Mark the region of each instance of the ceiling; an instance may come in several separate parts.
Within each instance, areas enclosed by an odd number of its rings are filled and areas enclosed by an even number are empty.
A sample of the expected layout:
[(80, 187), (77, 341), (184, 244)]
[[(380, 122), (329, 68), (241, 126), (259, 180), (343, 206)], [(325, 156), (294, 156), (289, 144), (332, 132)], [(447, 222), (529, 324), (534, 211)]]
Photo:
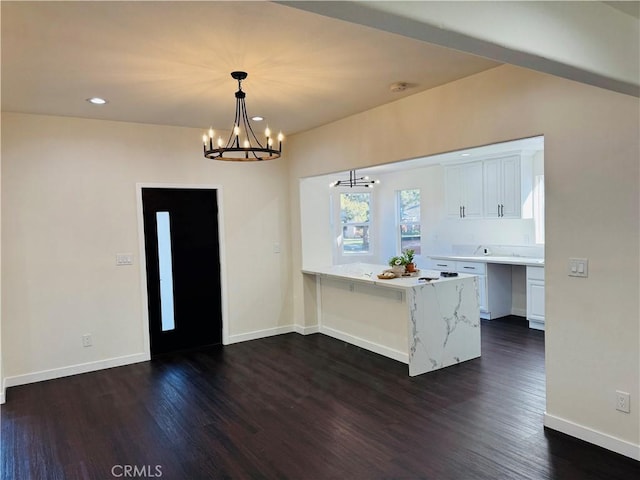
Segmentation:
[[(386, 32), (270, 2), (19, 2), (1, 1), (2, 78), (2, 111), (8, 111), (203, 128), (230, 129), (233, 119), (236, 82), (229, 76), (232, 70), (246, 70), (250, 76), (243, 82), (249, 115), (263, 115), (271, 128), (294, 134), (499, 65), (493, 61)], [(407, 82), (413, 87), (401, 93), (390, 93), (390, 83)], [(109, 99), (105, 106), (93, 106), (84, 100), (95, 95)]]
[(631, 0), (624, 0), (622, 1), (607, 1), (603, 2), (627, 14), (631, 15), (636, 18), (640, 18), (640, 2)]

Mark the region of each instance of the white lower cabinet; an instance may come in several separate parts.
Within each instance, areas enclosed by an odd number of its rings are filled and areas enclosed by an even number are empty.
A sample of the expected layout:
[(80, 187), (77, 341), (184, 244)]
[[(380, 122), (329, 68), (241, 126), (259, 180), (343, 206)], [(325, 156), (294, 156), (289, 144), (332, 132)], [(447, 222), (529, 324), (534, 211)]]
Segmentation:
[(437, 271), (444, 272), (452, 272), (456, 271), (456, 262), (451, 260), (446, 260), (430, 259), (430, 268)]
[(480, 317), (484, 319), (489, 319), (503, 317), (511, 314), (511, 305), (512, 301), (511, 286), (511, 265), (491, 264), (483, 262), (475, 262), (432, 259), (431, 268), (435, 270), (463, 273), (475, 275), (478, 277), (478, 293), (480, 309)]
[(455, 269), (459, 273), (463, 273), (476, 275), (478, 278), (478, 291), (480, 311), (481, 318), (483, 318), (483, 312), (487, 312), (488, 307), (487, 290), (487, 278), (486, 274), (487, 268), (487, 263), (471, 262), (465, 262), (457, 261)]
[(529, 322), (529, 327), (541, 330), (545, 330), (545, 294), (544, 267), (533, 267), (527, 266), (527, 319)]
[(512, 311), (512, 270), (511, 265), (488, 263), (487, 265), (486, 278), (486, 287), (487, 305), (486, 312), (481, 311), (480, 318), (493, 319), (511, 315)]

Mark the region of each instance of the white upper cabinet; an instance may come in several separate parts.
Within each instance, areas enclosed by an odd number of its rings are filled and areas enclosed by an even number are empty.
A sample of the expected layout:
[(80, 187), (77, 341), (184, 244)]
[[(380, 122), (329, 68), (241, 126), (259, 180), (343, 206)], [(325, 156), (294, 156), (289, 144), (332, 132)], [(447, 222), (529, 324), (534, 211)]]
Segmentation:
[(483, 183), (484, 197), (484, 216), (487, 218), (521, 218), (521, 167), (519, 154), (506, 157), (493, 159), (483, 161), (483, 173), (484, 179)]
[(445, 177), (446, 209), (448, 217), (459, 218), (481, 218), (483, 214), (483, 170), (481, 161), (472, 163), (460, 164), (445, 167)]
[(446, 213), (448, 218), (505, 218), (518, 219), (523, 218), (523, 203), (530, 192), (530, 175), (523, 175), (523, 167), (525, 174), (530, 168), (530, 157), (520, 153), (513, 153), (472, 162), (449, 165), (444, 166), (445, 174)]

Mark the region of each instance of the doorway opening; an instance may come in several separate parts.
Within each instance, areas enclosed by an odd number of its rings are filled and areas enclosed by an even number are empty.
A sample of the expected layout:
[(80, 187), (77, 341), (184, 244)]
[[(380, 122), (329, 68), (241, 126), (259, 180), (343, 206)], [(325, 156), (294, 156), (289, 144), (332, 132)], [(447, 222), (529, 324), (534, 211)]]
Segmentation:
[(218, 188), (192, 188), (152, 186), (139, 186), (142, 218), (143, 252), (141, 264), (146, 290), (148, 320), (149, 348), (151, 356), (221, 344), (223, 339), (222, 290), (221, 274)]

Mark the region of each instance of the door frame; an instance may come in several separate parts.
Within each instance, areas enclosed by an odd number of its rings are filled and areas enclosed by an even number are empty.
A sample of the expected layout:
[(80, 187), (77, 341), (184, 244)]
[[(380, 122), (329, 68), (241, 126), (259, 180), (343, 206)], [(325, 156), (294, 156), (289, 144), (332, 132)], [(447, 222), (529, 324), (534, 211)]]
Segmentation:
[(226, 254), (224, 226), (222, 185), (212, 184), (185, 184), (163, 183), (136, 183), (137, 220), (138, 224), (138, 232), (140, 280), (142, 310), (143, 338), (144, 353), (150, 358), (151, 354), (150, 341), (147, 280), (144, 227), (142, 192), (142, 188), (183, 189), (190, 189), (194, 190), (201, 189), (215, 190), (218, 210), (218, 226), (221, 290), (220, 294), (222, 318), (222, 345), (228, 345), (229, 341), (227, 287)]

